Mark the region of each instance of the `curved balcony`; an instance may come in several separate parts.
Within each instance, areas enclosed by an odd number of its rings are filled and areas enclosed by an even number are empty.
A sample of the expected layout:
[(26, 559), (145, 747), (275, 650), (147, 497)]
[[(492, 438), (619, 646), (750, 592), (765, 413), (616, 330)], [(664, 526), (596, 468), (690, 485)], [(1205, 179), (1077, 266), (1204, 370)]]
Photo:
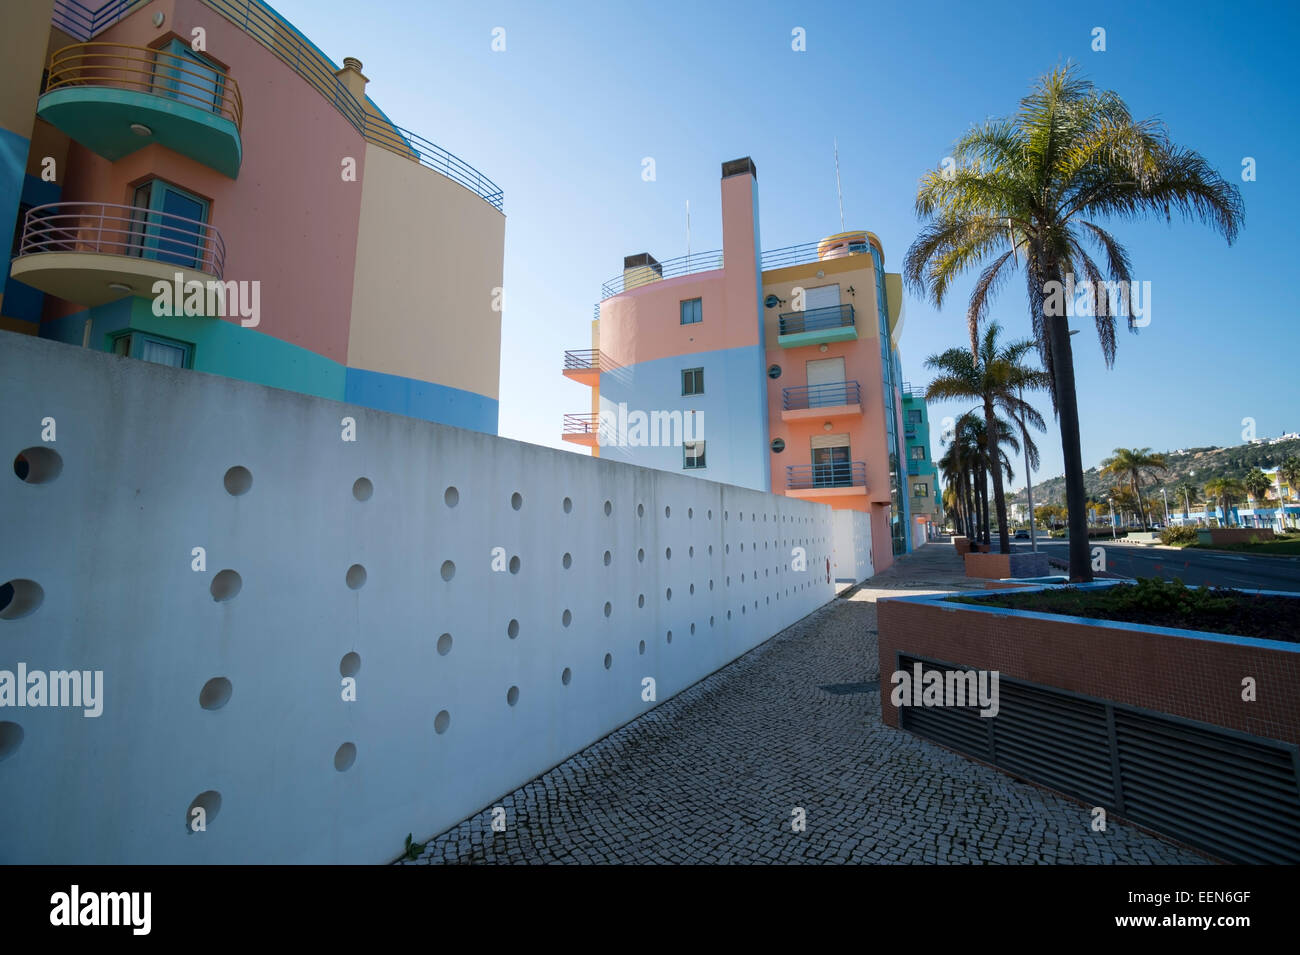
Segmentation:
[(242, 161), (242, 101), (237, 83), (216, 65), (192, 56), (116, 43), (87, 42), (64, 47), (52, 55), (46, 87), (38, 102), (37, 115), (107, 160), (115, 161), (155, 142), (235, 179)]
[(221, 280), (227, 251), (218, 229), (204, 222), (140, 207), (88, 202), (62, 202), (35, 207), (27, 213), (18, 254), (12, 262), (11, 277), (58, 298), (91, 307), (132, 295), (149, 295), (158, 280), (172, 284), (179, 273), (182, 282)]

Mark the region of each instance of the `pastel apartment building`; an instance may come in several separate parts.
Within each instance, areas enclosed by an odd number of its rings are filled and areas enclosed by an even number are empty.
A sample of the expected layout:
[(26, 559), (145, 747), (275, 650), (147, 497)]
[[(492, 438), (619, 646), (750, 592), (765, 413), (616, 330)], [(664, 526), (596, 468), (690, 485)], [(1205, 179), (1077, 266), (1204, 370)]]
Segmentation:
[(262, 0), (6, 0), (0, 43), (0, 228), (8, 226), (14, 239), (0, 306), (0, 329), (272, 386), (490, 433), (497, 431), (504, 223), (501, 188), (454, 155), (392, 122), (368, 95), (361, 62), (348, 58), (340, 67)]
[(913, 539), (919, 543), (931, 539), (942, 522), (941, 493), (937, 468), (933, 460), (928, 412), (923, 390), (913, 388), (909, 382), (904, 382), (901, 389), (902, 397), (904, 437), (906, 446), (907, 480), (909, 491), (909, 511), (911, 515)]
[(883, 246), (870, 231), (845, 232), (803, 245), (762, 252), (756, 167), (749, 157), (722, 164), (721, 195), (723, 249), (661, 262), (646, 252), (625, 257), (623, 273), (605, 284), (592, 328), (592, 348), (565, 352), (564, 375), (591, 387), (591, 410), (565, 415), (563, 438), (605, 457), (864, 512), (870, 516), (873, 564), (879, 571), (912, 546), (904, 470), (898, 342), (903, 323), (900, 276), (885, 272)]

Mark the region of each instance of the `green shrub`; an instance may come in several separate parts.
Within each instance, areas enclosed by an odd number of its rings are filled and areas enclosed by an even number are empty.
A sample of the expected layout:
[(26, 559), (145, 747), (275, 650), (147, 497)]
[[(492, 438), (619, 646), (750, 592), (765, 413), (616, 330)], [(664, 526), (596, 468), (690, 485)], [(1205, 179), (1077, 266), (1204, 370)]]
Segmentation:
[(1186, 616), (1210, 613), (1225, 613), (1233, 607), (1233, 601), (1228, 597), (1218, 595), (1207, 587), (1187, 588), (1179, 578), (1169, 583), (1158, 578), (1144, 578), (1131, 585), (1122, 585), (1114, 588), (1107, 594), (1114, 609), (1150, 612), (1166, 612)]
[(1167, 545), (1182, 546), (1196, 543), (1198, 539), (1196, 527), (1192, 526), (1172, 526), (1160, 532), (1160, 539), (1162, 543)]

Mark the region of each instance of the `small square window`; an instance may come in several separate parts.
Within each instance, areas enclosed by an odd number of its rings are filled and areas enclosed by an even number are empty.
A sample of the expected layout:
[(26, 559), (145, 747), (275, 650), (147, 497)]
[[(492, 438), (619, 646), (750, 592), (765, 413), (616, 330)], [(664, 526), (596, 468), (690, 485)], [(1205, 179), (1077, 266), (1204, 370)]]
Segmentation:
[(928, 483), (921, 482), (913, 484), (913, 496), (918, 497), (928, 497), (929, 490), (928, 487)]
[(926, 460), (926, 451), (924, 445), (916, 445), (909, 448), (910, 459), (922, 461)]
[(684, 453), (684, 469), (701, 469), (705, 467), (705, 441), (688, 441), (683, 443)]
[(910, 409), (906, 411), (906, 422), (908, 426), (912, 426), (920, 424), (922, 420), (922, 411), (918, 409)]
[(682, 376), (682, 395), (699, 395), (704, 393), (704, 389), (703, 368), (683, 369)]
[(702, 322), (702, 299), (698, 298), (694, 299), (680, 302), (680, 324), (683, 325), (693, 324)]

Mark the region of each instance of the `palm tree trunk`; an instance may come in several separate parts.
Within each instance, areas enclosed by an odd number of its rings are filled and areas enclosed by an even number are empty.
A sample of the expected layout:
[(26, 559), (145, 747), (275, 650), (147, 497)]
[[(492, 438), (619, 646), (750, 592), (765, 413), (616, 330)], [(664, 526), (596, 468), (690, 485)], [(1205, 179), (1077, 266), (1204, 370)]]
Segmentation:
[(1149, 530), (1148, 523), (1148, 515), (1146, 511), (1141, 491), (1140, 477), (1137, 472), (1134, 472), (1131, 479), (1138, 503), (1140, 517), (1144, 531)]
[(1045, 316), (1054, 373), (1054, 387), (1064, 463), (1069, 544), (1069, 576), (1072, 583), (1092, 581), (1091, 549), (1087, 534), (1086, 495), (1082, 462), (1080, 426), (1067, 315)]
[(988, 472), (987, 461), (980, 463), (979, 473), (980, 477), (981, 521), (981, 535), (982, 543), (990, 545), (989, 492)]
[(984, 401), (987, 440), (989, 445), (995, 510), (998, 524), (999, 548), (1002, 553), (1010, 553), (1006, 504), (1005, 500), (1000, 450), (1000, 442), (997, 431), (997, 420), (991, 395), (986, 395)]

